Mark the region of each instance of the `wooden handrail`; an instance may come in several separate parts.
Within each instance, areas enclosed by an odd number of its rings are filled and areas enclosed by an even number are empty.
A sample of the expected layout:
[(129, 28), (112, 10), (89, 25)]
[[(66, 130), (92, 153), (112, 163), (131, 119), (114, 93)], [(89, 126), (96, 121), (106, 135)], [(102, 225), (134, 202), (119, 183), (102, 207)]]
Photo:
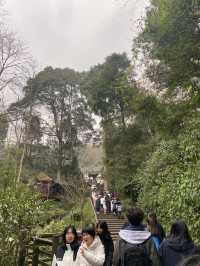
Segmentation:
[(55, 234), (53, 233), (45, 233), (41, 234), (37, 237), (42, 238), (49, 238), (60, 237), (63, 235), (60, 233)]
[(96, 224), (98, 222), (98, 218), (95, 210), (94, 205), (92, 201), (92, 200), (91, 196), (89, 199), (94, 213), (95, 217)]
[[(49, 263), (46, 263), (52, 261), (53, 255), (54, 254), (55, 254), (59, 241), (60, 233), (59, 235), (51, 234), (46, 234), (41, 236), (42, 236), (33, 238), (33, 245), (32, 262), (32, 266), (36, 266), (40, 265), (49, 266)], [(45, 247), (51, 247), (51, 251), (47, 250), (42, 250), (41, 247), (45, 248), (43, 247), (47, 246)], [(50, 235), (52, 239), (43, 238), (45, 235), (45, 237), (49, 236), (50, 238)], [(41, 254), (43, 258), (39, 258)]]
[(43, 266), (49, 266), (49, 264), (43, 261), (39, 261), (38, 263)]
[(52, 246), (53, 245), (53, 241), (49, 239), (41, 238), (35, 238), (35, 242), (38, 244), (40, 244)]

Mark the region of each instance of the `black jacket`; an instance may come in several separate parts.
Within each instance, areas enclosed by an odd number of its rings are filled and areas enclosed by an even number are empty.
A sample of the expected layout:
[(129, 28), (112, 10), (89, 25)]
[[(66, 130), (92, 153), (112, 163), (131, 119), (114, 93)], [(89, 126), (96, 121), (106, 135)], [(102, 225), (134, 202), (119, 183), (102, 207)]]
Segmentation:
[[(62, 261), (63, 259), (64, 254), (67, 249), (67, 247), (64, 243), (63, 245), (58, 246), (57, 250), (55, 254), (57, 260)], [(74, 255), (73, 259), (75, 262), (76, 258), (80, 245), (77, 243), (71, 245), (71, 249), (73, 250), (74, 254)]]
[(146, 248), (147, 254), (152, 263), (152, 266), (160, 266), (160, 262), (155, 245), (152, 239), (151, 238), (151, 233), (147, 231), (145, 226), (143, 225), (136, 226), (129, 224), (125, 224), (119, 233), (119, 239), (116, 241), (113, 259), (113, 265), (116, 266), (121, 266), (121, 256), (120, 254), (124, 252), (122, 252), (120, 242), (125, 241), (131, 244), (136, 245), (142, 245)]
[(113, 258), (114, 247), (112, 238), (109, 234), (107, 235), (99, 235), (100, 238), (104, 247), (105, 251), (105, 259), (104, 266), (112, 266), (112, 262)]
[(158, 233), (158, 235), (155, 235), (158, 237), (159, 241), (160, 245), (161, 243), (166, 236), (165, 237), (165, 232), (161, 224), (159, 223), (157, 223)]
[(190, 241), (186, 241), (182, 243), (178, 240), (169, 238), (165, 238), (167, 239), (164, 239), (161, 245), (159, 250), (159, 254), (162, 264), (162, 266), (177, 266), (184, 258), (195, 254), (199, 251), (197, 247)]

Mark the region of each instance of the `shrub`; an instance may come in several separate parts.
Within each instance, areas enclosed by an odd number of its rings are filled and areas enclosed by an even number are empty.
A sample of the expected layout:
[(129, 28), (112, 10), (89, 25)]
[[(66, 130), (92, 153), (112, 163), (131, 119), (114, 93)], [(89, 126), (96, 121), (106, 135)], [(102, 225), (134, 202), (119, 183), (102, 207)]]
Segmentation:
[(200, 203), (199, 199), (200, 195), (200, 134), (199, 130), (200, 126), (200, 115), (196, 113), (190, 120), (185, 122), (184, 126), (180, 134), (176, 138), (165, 141), (161, 143), (151, 157), (140, 170), (137, 175), (137, 178), (139, 178), (143, 188), (139, 198), (139, 203), (148, 211), (152, 209), (157, 212), (166, 228), (168, 228), (173, 219), (184, 219), (190, 228), (193, 238), (200, 244)]

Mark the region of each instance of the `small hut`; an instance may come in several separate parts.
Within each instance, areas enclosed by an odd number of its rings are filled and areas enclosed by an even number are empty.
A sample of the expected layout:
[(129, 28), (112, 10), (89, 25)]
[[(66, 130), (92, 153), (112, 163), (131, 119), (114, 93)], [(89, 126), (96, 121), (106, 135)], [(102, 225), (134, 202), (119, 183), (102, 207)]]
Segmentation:
[(42, 197), (49, 198), (51, 190), (52, 185), (53, 183), (53, 179), (46, 174), (42, 172), (36, 177), (37, 183), (36, 183), (38, 191), (44, 196)]

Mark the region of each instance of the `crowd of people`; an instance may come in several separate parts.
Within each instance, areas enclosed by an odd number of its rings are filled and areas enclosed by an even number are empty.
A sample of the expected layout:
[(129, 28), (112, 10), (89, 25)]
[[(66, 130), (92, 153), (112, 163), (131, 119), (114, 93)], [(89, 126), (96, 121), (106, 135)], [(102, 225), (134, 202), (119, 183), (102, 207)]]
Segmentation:
[(92, 195), (93, 204), (95, 208), (97, 214), (102, 213), (106, 214), (108, 213), (112, 213), (120, 218), (121, 218), (123, 207), (118, 194), (114, 192), (113, 193), (105, 192), (101, 193), (93, 190)]
[(198, 247), (193, 242), (185, 222), (181, 220), (177, 220), (172, 223), (169, 235), (166, 237), (164, 230), (162, 226), (157, 219), (156, 214), (152, 212), (148, 214), (146, 226), (143, 224), (144, 216), (144, 212), (139, 208), (135, 207), (129, 209), (127, 213), (127, 218), (128, 222), (123, 226), (119, 233), (119, 237), (114, 246), (106, 221), (98, 222), (96, 225), (92, 224), (83, 229), (81, 235), (81, 239), (78, 235), (74, 226), (68, 226), (65, 230), (63, 236), (63, 244), (58, 247), (53, 259), (52, 266), (135, 266), (200, 266), (200, 252)]
[(52, 266), (112, 266), (114, 247), (112, 239), (106, 222), (98, 222), (95, 226), (94, 224), (89, 225), (82, 230), (81, 237), (79, 238), (76, 230), (74, 226), (70, 225), (64, 230), (63, 237), (63, 244), (59, 246), (53, 258)]

